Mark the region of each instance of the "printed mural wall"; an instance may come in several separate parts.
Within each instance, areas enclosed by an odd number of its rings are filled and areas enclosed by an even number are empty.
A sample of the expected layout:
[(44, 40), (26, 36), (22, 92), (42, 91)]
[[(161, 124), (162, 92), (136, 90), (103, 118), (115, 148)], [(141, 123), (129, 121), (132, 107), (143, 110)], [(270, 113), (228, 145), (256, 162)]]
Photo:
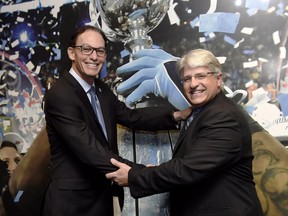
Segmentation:
[[(103, 69), (101, 76), (113, 89), (122, 81), (116, 73), (117, 67), (132, 61), (130, 54), (140, 49), (152, 47), (161, 49), (171, 55), (179, 57), (189, 50), (196, 48), (205, 48), (210, 50), (221, 60), (228, 95), (233, 96), (237, 90), (247, 90), (247, 97), (240, 102), (252, 116), (284, 146), (288, 144), (288, 64), (286, 52), (288, 46), (286, 42), (288, 34), (288, 2), (284, 0), (196, 0), (190, 1), (184, 0), (156, 1), (161, 3), (159, 7), (151, 8), (133, 11), (132, 4), (125, 5), (125, 1), (106, 1), (111, 3), (110, 8), (99, 8), (101, 0), (90, 1), (54, 0), (2, 0), (0, 6), (0, 140), (7, 139), (18, 142), (22, 147), (22, 153), (25, 154), (36, 137), (45, 124), (44, 115), (42, 108), (42, 100), (45, 93), (62, 74), (70, 68), (70, 63), (66, 55), (66, 51), (70, 36), (76, 27), (87, 24), (101, 26), (110, 40), (108, 50), (107, 67)], [(155, 134), (146, 134), (136, 133), (136, 140), (138, 144), (132, 142), (131, 134), (127, 134), (123, 128), (119, 127), (120, 137), (120, 152), (129, 159), (144, 163), (160, 163), (168, 159), (171, 153), (171, 147), (177, 135), (172, 132)], [(145, 198), (138, 202), (129, 197), (129, 191), (125, 203), (124, 215), (131, 213), (131, 208), (135, 215), (167, 215), (165, 196), (155, 196), (151, 199)], [(169, 103), (164, 98), (154, 96), (156, 92), (150, 90), (148, 95), (136, 91), (132, 99), (127, 92), (118, 96), (132, 103), (141, 101), (136, 105), (155, 105), (154, 99), (161, 101), (156, 103)], [(145, 17), (146, 22), (130, 27), (123, 25), (128, 15), (132, 17)], [(283, 203), (288, 201), (287, 192), (281, 194), (283, 199), (276, 216), (288, 215), (288, 210)], [(132, 33), (140, 29), (145, 30), (140, 42), (136, 42), (140, 38)], [(137, 160), (131, 151), (133, 147), (138, 149)], [(140, 3), (149, 1), (132, 1), (140, 8)], [(154, 68), (153, 62), (149, 62), (145, 67)], [(143, 149), (139, 150), (140, 142), (144, 142)], [(149, 206), (157, 206), (157, 211)], [(288, 191), (285, 187), (280, 191)], [(268, 207), (265, 212), (269, 215)]]

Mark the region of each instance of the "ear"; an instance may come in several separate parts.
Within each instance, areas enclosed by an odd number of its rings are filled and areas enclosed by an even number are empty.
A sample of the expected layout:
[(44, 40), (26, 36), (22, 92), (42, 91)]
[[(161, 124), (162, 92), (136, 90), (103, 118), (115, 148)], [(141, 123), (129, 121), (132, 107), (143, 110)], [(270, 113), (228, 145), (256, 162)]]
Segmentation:
[(221, 86), (223, 81), (222, 78), (222, 73), (221, 73), (217, 75), (217, 78), (218, 86)]
[(68, 47), (67, 52), (69, 59), (73, 61), (74, 59), (75, 61), (75, 52), (73, 48), (72, 47)]

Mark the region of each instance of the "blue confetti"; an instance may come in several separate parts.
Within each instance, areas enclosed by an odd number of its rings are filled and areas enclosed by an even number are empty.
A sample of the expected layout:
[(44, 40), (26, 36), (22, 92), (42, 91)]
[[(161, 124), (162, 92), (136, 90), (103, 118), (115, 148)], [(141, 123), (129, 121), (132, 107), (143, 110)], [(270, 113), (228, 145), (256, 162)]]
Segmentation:
[(199, 32), (219, 32), (234, 33), (239, 22), (240, 16), (239, 14), (231, 13), (227, 13), (219, 12), (221, 13), (204, 14), (200, 15), (200, 21)]
[(269, 7), (269, 0), (261, 1), (250, 0), (246, 0), (246, 2), (245, 7), (248, 8), (256, 9), (260, 10), (267, 11)]

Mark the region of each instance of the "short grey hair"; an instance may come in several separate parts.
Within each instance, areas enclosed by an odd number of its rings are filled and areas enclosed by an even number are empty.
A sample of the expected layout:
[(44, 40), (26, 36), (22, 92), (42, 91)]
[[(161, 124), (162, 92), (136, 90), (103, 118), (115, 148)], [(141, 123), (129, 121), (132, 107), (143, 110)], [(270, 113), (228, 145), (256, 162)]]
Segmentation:
[(202, 67), (207, 67), (212, 71), (217, 73), (214, 75), (220, 74), (222, 69), (220, 63), (216, 57), (210, 51), (203, 49), (196, 49), (190, 51), (184, 55), (183, 55), (181, 59), (179, 59), (177, 63), (177, 68), (181, 79), (182, 77), (183, 79), (183, 72), (185, 67), (191, 68)]

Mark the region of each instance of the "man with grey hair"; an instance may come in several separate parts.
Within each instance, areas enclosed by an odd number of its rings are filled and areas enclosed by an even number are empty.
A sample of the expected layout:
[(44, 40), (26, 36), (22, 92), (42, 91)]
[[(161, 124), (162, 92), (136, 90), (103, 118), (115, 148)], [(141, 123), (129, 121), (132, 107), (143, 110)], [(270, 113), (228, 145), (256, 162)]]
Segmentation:
[(118, 167), (117, 171), (106, 174), (107, 178), (122, 186), (128, 186), (133, 197), (138, 198), (164, 192), (170, 192), (170, 211), (171, 215), (191, 216), (195, 215), (216, 216), (232, 215), (237, 216), (262, 216), (263, 214), (256, 191), (252, 173), (252, 162), (253, 158), (251, 144), (251, 134), (248, 123), (243, 111), (239, 106), (230, 99), (226, 97), (222, 90), (223, 83), (222, 78), (221, 66), (218, 60), (211, 52), (201, 49), (197, 49), (188, 52), (178, 62), (178, 67), (183, 84), (184, 94), (193, 107), (193, 111), (183, 127), (173, 151), (172, 159), (157, 166), (152, 166), (141, 168), (132, 168), (111, 158), (111, 163)]

